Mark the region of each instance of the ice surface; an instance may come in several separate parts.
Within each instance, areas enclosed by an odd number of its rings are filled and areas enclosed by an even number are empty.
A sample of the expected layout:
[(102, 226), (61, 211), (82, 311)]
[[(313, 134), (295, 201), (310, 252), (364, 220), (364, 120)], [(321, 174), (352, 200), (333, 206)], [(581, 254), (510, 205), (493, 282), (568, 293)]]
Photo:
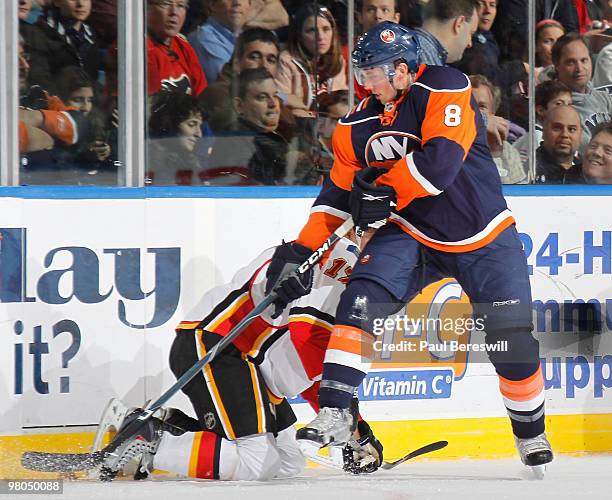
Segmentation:
[[(59, 497), (45, 495), (41, 498), (68, 500), (106, 499), (119, 500), (197, 500), (227, 499), (254, 500), (299, 499), (304, 500), (353, 500), (448, 499), (520, 499), (553, 499), (608, 498), (612, 481), (612, 455), (591, 455), (582, 457), (559, 457), (548, 468), (545, 479), (541, 481), (533, 479), (530, 471), (519, 463), (518, 459), (481, 461), (428, 461), (408, 462), (390, 471), (380, 471), (368, 476), (353, 476), (336, 471), (319, 468), (308, 469), (297, 479), (263, 482), (232, 482), (153, 479), (142, 481), (117, 480), (111, 483), (83, 481), (64, 482), (64, 494)], [(11, 499), (20, 497), (12, 494)], [(33, 495), (22, 497), (32, 499)]]

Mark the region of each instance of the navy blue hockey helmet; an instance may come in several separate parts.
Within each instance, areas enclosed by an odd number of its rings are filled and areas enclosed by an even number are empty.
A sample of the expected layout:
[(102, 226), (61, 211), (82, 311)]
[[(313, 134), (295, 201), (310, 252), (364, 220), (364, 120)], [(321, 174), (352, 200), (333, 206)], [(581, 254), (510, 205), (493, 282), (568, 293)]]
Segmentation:
[(360, 37), (352, 54), (352, 62), (357, 80), (362, 86), (364, 79), (363, 70), (380, 67), (391, 81), (395, 75), (395, 62), (402, 59), (406, 64), (411, 72), (416, 72), (420, 64), (421, 56), (421, 48), (415, 32), (399, 24), (389, 21), (384, 21), (375, 26), (371, 30)]

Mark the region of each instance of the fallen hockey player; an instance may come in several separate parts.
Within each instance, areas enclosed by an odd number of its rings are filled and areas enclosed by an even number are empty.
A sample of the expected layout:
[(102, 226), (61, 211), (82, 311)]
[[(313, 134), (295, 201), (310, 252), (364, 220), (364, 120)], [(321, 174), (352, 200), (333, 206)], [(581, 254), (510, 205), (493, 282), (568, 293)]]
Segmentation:
[[(122, 443), (105, 461), (100, 478), (111, 479), (129, 463), (140, 459), (136, 478), (156, 469), (188, 477), (227, 480), (262, 480), (295, 476), (304, 469), (305, 460), (295, 441), (294, 414), (286, 399), (300, 394), (317, 410), (318, 381), (321, 376), (324, 356), (333, 324), (333, 313), (358, 254), (358, 247), (345, 237), (334, 246), (328, 258), (312, 270), (303, 287), (313, 286), (309, 294), (291, 302), (291, 297), (303, 295), (303, 291), (279, 290), (290, 301), (288, 306), (271, 306), (251, 323), (235, 340), (183, 388), (197, 415), (195, 419), (176, 409), (161, 409), (131, 438)], [(235, 275), (231, 282), (210, 290), (178, 326), (170, 354), (170, 366), (177, 379), (203, 356), (266, 296), (266, 272), (275, 248), (265, 251)], [(383, 461), (382, 447), (365, 421), (358, 419), (354, 404), (355, 439), (346, 446), (335, 449), (336, 465), (354, 473), (374, 472)], [(276, 251), (294, 251), (290, 244), (282, 244)], [(123, 419), (123, 427), (138, 414), (133, 412)], [(120, 411), (118, 426), (125, 415), (118, 405), (114, 411)], [(307, 254), (294, 256), (297, 261), (306, 259)], [(102, 423), (113, 420), (106, 414)]]

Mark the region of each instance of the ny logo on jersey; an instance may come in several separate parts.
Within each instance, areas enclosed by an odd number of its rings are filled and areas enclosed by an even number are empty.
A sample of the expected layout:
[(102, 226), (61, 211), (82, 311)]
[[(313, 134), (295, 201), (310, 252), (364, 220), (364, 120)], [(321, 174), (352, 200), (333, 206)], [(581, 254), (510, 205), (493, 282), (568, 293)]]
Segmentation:
[(372, 153), (377, 161), (382, 161), (386, 159), (399, 159), (407, 155), (408, 137), (401, 137), (402, 142), (401, 143), (392, 135), (387, 135), (373, 140), (370, 145)]
[(416, 136), (405, 132), (386, 131), (380, 132), (371, 136), (366, 145), (365, 151), (366, 155), (366, 159), (369, 166), (390, 166), (405, 157), (409, 152), (420, 144), (421, 140)]
[(379, 201), (383, 200), (389, 196), (385, 195), (381, 196), (376, 196), (369, 194), (364, 194), (362, 198), (365, 201)]

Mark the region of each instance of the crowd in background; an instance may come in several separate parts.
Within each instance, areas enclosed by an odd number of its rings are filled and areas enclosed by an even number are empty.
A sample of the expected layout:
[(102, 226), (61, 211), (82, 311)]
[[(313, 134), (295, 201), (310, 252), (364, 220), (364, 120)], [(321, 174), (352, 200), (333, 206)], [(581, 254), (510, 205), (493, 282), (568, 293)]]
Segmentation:
[[(489, 144), (502, 181), (507, 184), (544, 183), (612, 183), (612, 7), (612, 0), (536, 0), (536, 66), (528, 65), (528, 0), (355, 0), (356, 33), (347, 33), (347, 2), (343, 0), (146, 0), (147, 52), (147, 159), (145, 183), (157, 185), (317, 185), (333, 163), (331, 139), (336, 122), (368, 93), (354, 81), (357, 102), (349, 102), (347, 37), (355, 38), (385, 19), (416, 28), (425, 64), (451, 64), (469, 75), (475, 100), (487, 124)], [(117, 82), (117, 0), (11, 0), (19, 3), (20, 49), (19, 53), (21, 182), (28, 184), (116, 184), (119, 165), (117, 131), (119, 120), (117, 99), (122, 86)], [(528, 133), (528, 79), (531, 74), (535, 78), (536, 128)], [(528, 167), (528, 134), (532, 133), (537, 146), (535, 173)]]

